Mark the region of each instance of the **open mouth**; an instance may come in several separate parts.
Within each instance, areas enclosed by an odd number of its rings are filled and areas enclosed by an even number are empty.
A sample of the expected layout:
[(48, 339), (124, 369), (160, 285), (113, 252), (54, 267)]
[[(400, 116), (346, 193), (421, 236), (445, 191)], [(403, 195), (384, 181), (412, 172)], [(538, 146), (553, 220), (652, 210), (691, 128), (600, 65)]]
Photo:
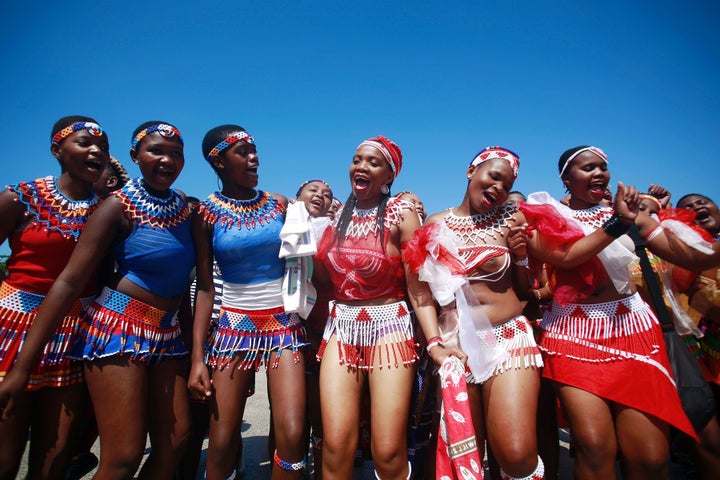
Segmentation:
[(354, 185), (356, 190), (363, 190), (367, 188), (368, 188), (370, 182), (367, 178), (360, 176), (355, 176), (353, 179)]
[(86, 166), (91, 170), (97, 171), (101, 171), (104, 167), (104, 166), (101, 162), (91, 161), (86, 161)]
[(483, 193), (483, 202), (486, 204), (490, 206), (495, 204), (496, 200), (495, 196), (488, 192), (484, 192), (486, 193)]

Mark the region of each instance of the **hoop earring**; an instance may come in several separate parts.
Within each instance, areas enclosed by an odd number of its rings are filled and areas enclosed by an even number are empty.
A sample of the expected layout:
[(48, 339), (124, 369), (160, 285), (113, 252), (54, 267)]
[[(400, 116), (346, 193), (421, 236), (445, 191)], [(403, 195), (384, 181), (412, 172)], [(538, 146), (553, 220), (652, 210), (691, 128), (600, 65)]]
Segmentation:
[(390, 189), (387, 184), (383, 184), (380, 188), (381, 193), (385, 195), (387, 195), (390, 193)]

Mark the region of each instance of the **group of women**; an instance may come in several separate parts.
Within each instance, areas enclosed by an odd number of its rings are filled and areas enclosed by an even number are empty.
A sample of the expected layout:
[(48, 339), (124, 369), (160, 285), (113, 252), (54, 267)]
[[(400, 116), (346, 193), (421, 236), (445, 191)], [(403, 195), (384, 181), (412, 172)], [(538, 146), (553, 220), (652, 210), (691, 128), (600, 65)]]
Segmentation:
[[(266, 367), (273, 426), (273, 478), (301, 478), (306, 468), (307, 416), (312, 422), (317, 476), (351, 479), (365, 390), (369, 391), (371, 448), (377, 479), (415, 478), (406, 448), (410, 403), (420, 352), (442, 369), (441, 389), (448, 388), (447, 372), (460, 379), (461, 395), (444, 395), (437, 474), (480, 479), (486, 442), (503, 478), (544, 478), (545, 465), (538, 451), (536, 424), (541, 375), (552, 382), (572, 431), (576, 478), (613, 478), (618, 451), (625, 478), (667, 478), (669, 426), (698, 438), (681, 407), (657, 319), (629, 281), (630, 252), (623, 239), (635, 224), (655, 255), (708, 277), (720, 261), (716, 242), (709, 253), (690, 248), (641, 209), (638, 191), (619, 182), (611, 207), (605, 199), (610, 178), (607, 157), (598, 147), (582, 146), (563, 152), (557, 169), (569, 195), (564, 204), (540, 193), (517, 205), (507, 200), (520, 169), (519, 155), (501, 147), (488, 147), (475, 156), (465, 171), (468, 185), (459, 205), (426, 218), (418, 197), (390, 193), (404, 163), (401, 148), (384, 136), (367, 139), (355, 149), (349, 171), (351, 194), (334, 220), (312, 230), (317, 249), (310, 263), (318, 301), (307, 316), (285, 308), (287, 263), (280, 255), (284, 222), (291, 200), (258, 188), (260, 162), (253, 137), (239, 125), (222, 125), (207, 132), (201, 153), (220, 180), (221, 189), (191, 209), (184, 194), (171, 187), (185, 165), (181, 131), (165, 121), (145, 122), (132, 133), (130, 155), (142, 173), (102, 201), (92, 191), (109, 161), (108, 136), (93, 118), (73, 116), (58, 120), (51, 133), (51, 153), (60, 163), (61, 175), (15, 184), (0, 194), (0, 238), (9, 240), (12, 253), (0, 291), (0, 479), (15, 477), (29, 429), (32, 433), (28, 478), (63, 478), (75, 448), (77, 427), (91, 399), (100, 437), (101, 457), (95, 479), (131, 479), (140, 465), (148, 433), (152, 450), (139, 478), (172, 478), (191, 433), (188, 391), (211, 404), (206, 479), (235, 479), (243, 408), (256, 369)], [(304, 183), (296, 196), (310, 219), (329, 215), (333, 207), (332, 191), (321, 179)], [(539, 292), (540, 281), (553, 300), (544, 312), (537, 341), (523, 309), (528, 292)], [(699, 195), (685, 198), (686, 207), (696, 210), (698, 224), (718, 235), (720, 216), (711, 201)], [(216, 323), (211, 322), (214, 264), (222, 277), (221, 309)], [(185, 300), (192, 268), (198, 276), (194, 312)], [(706, 329), (718, 333), (709, 309)], [(471, 425), (469, 437), (457, 433)]]

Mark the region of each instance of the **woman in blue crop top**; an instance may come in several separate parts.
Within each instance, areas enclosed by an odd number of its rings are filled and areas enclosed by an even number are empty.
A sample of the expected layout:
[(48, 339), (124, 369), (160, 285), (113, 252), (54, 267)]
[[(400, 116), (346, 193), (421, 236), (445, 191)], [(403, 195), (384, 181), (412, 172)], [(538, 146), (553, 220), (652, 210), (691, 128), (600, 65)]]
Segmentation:
[[(203, 155), (222, 181), (222, 191), (214, 193), (200, 205), (193, 221), (193, 233), (197, 249), (197, 290), (193, 336), (192, 365), (188, 386), (195, 395), (209, 397), (212, 412), (205, 477), (210, 480), (230, 478), (234, 474), (244, 402), (254, 371), (264, 364), (267, 371), (276, 442), (272, 478), (300, 478), (305, 465), (304, 425), (305, 403), (305, 368), (300, 349), (306, 345), (303, 327), (297, 314), (283, 311), (282, 280), (285, 262), (278, 258), (281, 244), (279, 234), (283, 224), (287, 198), (257, 189), (259, 161), (254, 140), (241, 126), (224, 124), (209, 131), (202, 142)], [(217, 261), (223, 280), (222, 305), (217, 327), (207, 336), (214, 293), (212, 279), (213, 257)], [(208, 365), (212, 371), (211, 384)]]
[[(171, 479), (189, 434), (189, 405), (184, 375), (187, 350), (182, 341), (177, 315), (194, 261), (190, 212), (184, 194), (170, 188), (184, 166), (183, 142), (178, 130), (170, 124), (155, 121), (142, 124), (133, 133), (130, 154), (143, 176), (131, 181), (107, 198), (92, 216), (68, 263), (39, 308), (36, 321), (27, 338), (26, 346), (16, 364), (25, 372), (54, 327), (82, 289), (89, 275), (110, 250), (114, 253), (118, 269), (86, 311), (78, 339), (72, 348), (71, 356), (85, 361), (85, 376), (95, 410), (102, 447), (98, 478), (133, 478), (142, 458), (148, 432), (153, 448), (140, 473), (140, 478)], [(12, 380), (23, 383), (23, 377)]]

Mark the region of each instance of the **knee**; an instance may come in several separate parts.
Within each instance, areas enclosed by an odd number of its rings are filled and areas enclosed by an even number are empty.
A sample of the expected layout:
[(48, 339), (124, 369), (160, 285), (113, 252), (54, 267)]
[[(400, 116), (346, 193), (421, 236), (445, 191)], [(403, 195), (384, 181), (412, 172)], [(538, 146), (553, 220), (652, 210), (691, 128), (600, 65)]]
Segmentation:
[(400, 477), (407, 468), (407, 450), (405, 445), (385, 443), (378, 445), (371, 445), (373, 460), (375, 467), (381, 478), (395, 478)]
[(609, 464), (614, 464), (617, 456), (617, 443), (614, 441), (606, 441), (598, 437), (586, 437), (581, 439), (573, 437), (571, 441), (575, 451), (576, 457), (583, 459), (583, 464), (588, 466), (591, 470), (598, 470), (603, 468)]
[(498, 452), (493, 451), (497, 461), (502, 470), (512, 477), (520, 478), (528, 476), (535, 471), (538, 464), (538, 458), (537, 450), (530, 445), (524, 445), (521, 443), (516, 443), (503, 448)]
[(129, 444), (119, 445), (112, 449), (112, 453), (106, 452), (101, 452), (100, 470), (111, 473), (107, 478), (132, 478), (141, 463), (145, 448), (144, 444), (137, 444), (133, 445)]
[(275, 430), (276, 442), (279, 448), (294, 448), (302, 445), (306, 432), (304, 422), (302, 418), (283, 418)]

